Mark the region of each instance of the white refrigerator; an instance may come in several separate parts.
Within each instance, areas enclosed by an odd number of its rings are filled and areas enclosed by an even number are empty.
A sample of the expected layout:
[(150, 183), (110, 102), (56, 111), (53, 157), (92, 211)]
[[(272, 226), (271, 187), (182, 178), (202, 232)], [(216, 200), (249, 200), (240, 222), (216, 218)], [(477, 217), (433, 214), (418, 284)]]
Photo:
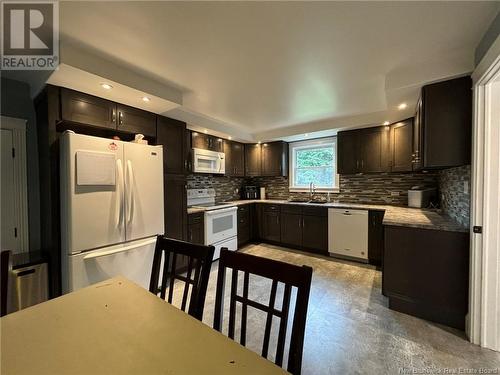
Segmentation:
[(154, 251), (156, 235), (164, 233), (163, 156), (162, 146), (153, 146), (82, 135), (68, 131), (62, 134), (60, 142), (60, 178), (62, 254), (62, 280), (63, 294), (118, 275), (122, 275), (148, 289)]

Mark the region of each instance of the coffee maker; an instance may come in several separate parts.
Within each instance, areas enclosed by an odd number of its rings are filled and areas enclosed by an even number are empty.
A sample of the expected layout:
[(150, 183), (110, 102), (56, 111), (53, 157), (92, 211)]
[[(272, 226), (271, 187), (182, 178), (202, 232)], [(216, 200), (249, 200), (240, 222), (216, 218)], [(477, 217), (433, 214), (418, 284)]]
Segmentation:
[(259, 191), (257, 186), (244, 186), (242, 189), (242, 199), (259, 199)]

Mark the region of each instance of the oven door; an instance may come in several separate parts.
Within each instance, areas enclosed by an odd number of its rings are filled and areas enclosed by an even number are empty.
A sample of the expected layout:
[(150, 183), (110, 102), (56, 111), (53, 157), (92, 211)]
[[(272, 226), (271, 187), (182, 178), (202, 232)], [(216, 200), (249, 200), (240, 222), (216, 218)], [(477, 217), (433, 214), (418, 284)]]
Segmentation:
[(221, 153), (208, 150), (193, 148), (193, 172), (198, 173), (225, 174), (225, 160), (224, 153)]
[(205, 212), (205, 228), (204, 241), (206, 245), (211, 245), (229, 238), (237, 236), (237, 207), (228, 207), (230, 208), (225, 208), (208, 211)]

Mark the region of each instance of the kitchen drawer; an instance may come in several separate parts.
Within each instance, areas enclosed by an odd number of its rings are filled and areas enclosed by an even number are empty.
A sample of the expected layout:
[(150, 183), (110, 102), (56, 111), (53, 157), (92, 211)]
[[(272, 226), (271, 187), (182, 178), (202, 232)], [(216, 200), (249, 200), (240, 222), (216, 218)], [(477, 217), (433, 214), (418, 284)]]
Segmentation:
[(303, 212), (302, 210), (303, 215), (320, 216), (328, 216), (328, 212), (326, 207), (321, 207), (309, 206), (305, 206), (307, 207), (303, 207)]
[(245, 212), (249, 212), (249, 205), (245, 204), (241, 205), (239, 205), (238, 208), (238, 214), (241, 213)]
[(188, 224), (197, 224), (203, 222), (204, 217), (204, 213), (202, 212), (198, 212), (200, 213), (193, 213), (188, 215)]
[(280, 212), (280, 205), (276, 204), (264, 204), (264, 212)]
[(302, 214), (303, 207), (299, 205), (295, 205), (285, 204), (281, 206), (281, 212), (285, 213), (296, 214)]

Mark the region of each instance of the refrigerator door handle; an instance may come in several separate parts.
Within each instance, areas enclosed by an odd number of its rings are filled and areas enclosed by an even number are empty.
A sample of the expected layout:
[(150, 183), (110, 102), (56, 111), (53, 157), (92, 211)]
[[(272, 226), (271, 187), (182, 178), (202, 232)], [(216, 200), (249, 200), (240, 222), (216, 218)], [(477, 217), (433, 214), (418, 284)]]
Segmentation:
[(122, 198), (123, 192), (123, 168), (121, 159), (117, 159), (116, 164), (117, 164), (117, 168), (118, 176), (116, 187), (116, 226), (119, 227), (121, 226), (123, 213), (123, 196)]
[(84, 256), (83, 259), (86, 260), (93, 259), (118, 253), (127, 251), (136, 248), (145, 246), (156, 242), (156, 238), (152, 238), (143, 242), (137, 243), (127, 246), (116, 249), (110, 250), (106, 250), (98, 252), (93, 252), (89, 254)]
[(133, 184), (134, 179), (133, 178), (133, 170), (132, 163), (129, 159), (127, 162), (127, 173), (128, 181), (127, 185), (128, 199), (127, 211), (128, 216), (127, 219), (127, 223), (130, 223), (132, 221), (134, 208)]

